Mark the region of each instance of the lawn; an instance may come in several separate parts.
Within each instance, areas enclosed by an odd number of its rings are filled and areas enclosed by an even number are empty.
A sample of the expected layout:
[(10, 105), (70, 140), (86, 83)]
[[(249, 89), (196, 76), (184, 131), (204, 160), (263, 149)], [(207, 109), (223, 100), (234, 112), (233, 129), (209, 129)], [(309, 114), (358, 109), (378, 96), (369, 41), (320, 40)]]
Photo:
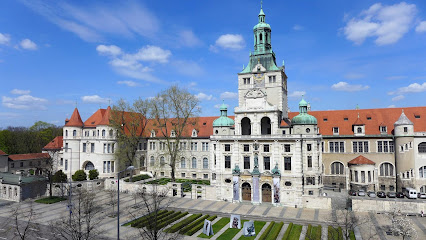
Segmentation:
[(256, 235), (255, 236), (247, 237), (243, 235), (237, 240), (252, 240), (256, 238), (256, 237), (260, 232), (266, 223), (267, 222), (261, 221), (256, 221), (254, 222), (255, 230)]
[(288, 240), (299, 240), (302, 229), (302, 225), (298, 225), (294, 224), (291, 230), (290, 235), (289, 234)]
[(53, 196), (51, 197), (42, 198), (34, 201), (37, 203), (47, 204), (51, 204), (59, 202), (66, 200), (68, 199), (65, 197), (61, 197)]
[[(233, 238), (238, 232), (242, 230), (243, 229), (229, 228), (227, 230), (220, 235), (217, 239), (218, 240), (228, 240)], [(241, 227), (243, 227), (244, 222), (249, 221), (247, 220), (241, 220)]]
[[(150, 177), (150, 176), (146, 174), (140, 174), (142, 175), (137, 175), (132, 177), (132, 182), (135, 182), (147, 179), (151, 178)], [(125, 182), (129, 182), (130, 180), (130, 178), (124, 180)]]
[(328, 240), (334, 240), (343, 239), (343, 235), (341, 227), (338, 227), (337, 229), (331, 226), (328, 226)]
[(314, 240), (321, 240), (322, 228), (321, 226), (313, 226), (309, 225), (307, 231), (305, 239)]
[[(186, 183), (197, 184), (206, 185), (210, 185), (210, 180), (204, 180), (186, 179), (176, 179), (175, 182), (178, 183)], [(163, 178), (159, 179), (147, 182), (147, 184), (154, 184), (165, 185), (170, 182), (171, 182), (171, 179), (169, 178)]]
[[(221, 230), (225, 225), (229, 225), (230, 219), (231, 218), (222, 218), (214, 224), (212, 225), (213, 231), (214, 234), (215, 234)], [(205, 238), (209, 239), (213, 237), (214, 235), (212, 235), (208, 236), (203, 233), (202, 233), (197, 237)]]

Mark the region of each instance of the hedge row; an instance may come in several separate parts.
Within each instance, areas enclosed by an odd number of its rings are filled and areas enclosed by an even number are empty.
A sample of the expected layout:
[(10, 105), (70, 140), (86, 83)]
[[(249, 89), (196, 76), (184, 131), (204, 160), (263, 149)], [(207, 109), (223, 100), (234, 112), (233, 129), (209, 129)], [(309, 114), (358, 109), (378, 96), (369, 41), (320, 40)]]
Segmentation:
[(278, 223), (280, 224), (275, 224), (271, 231), (270, 232), (270, 233), (266, 239), (269, 240), (275, 240), (278, 236), (284, 224), (283, 222)]
[(151, 221), (147, 222), (146, 227), (150, 229), (154, 228), (155, 226), (157, 229), (161, 229), (160, 225), (161, 225), (165, 222), (166, 222), (171, 218), (173, 218), (182, 213), (180, 212), (174, 212), (171, 214), (166, 214), (160, 218), (157, 218), (156, 224), (155, 221)]
[(199, 224), (199, 223), (204, 222), (204, 220), (208, 218), (209, 216), (210, 215), (205, 215), (200, 218), (194, 221), (183, 228), (179, 231), (180, 234), (184, 234), (191, 229)]
[(144, 220), (145, 221), (140, 222), (133, 227), (140, 228), (150, 226), (152, 226), (153, 222), (154, 221), (158, 222), (157, 223), (166, 217), (174, 213), (174, 211), (167, 211), (160, 214), (159, 214), (156, 216), (154, 215), (149, 218)]
[(159, 226), (159, 229), (166, 227), (166, 226), (175, 221), (182, 218), (188, 214), (188, 212), (180, 213), (179, 211), (179, 214), (177, 216), (170, 218), (166, 221), (162, 222)]
[(177, 232), (178, 231), (191, 222), (195, 220), (201, 216), (203, 214), (195, 214), (190, 216), (184, 220), (178, 223), (177, 223), (166, 230), (166, 232), (173, 233)]
[[(150, 178), (151, 178), (150, 176), (146, 174), (142, 174), (142, 175), (133, 176), (132, 178), (132, 182), (135, 182), (143, 180)], [(128, 182), (130, 181), (130, 178), (128, 178), (123, 181)]]
[(343, 239), (343, 236), (342, 229), (343, 228), (339, 227), (337, 229), (331, 226), (328, 226), (328, 239), (331, 240), (336, 240)]
[(319, 226), (313, 227), (312, 228), (311, 233), (310, 237), (311, 235), (311, 239), (320, 240), (321, 240), (322, 232), (322, 227), (320, 224)]
[(312, 225), (310, 223), (307, 228), (306, 235), (305, 236), (305, 240), (310, 240), (311, 238)]
[(291, 230), (293, 226), (293, 223), (290, 223), (287, 228), (283, 236), (282, 240), (287, 240), (290, 234)]
[(288, 240), (299, 240), (303, 226), (301, 225), (296, 225), (298, 224), (294, 225), (293, 225), (292, 229), (288, 238)]
[[(129, 224), (133, 227), (139, 223), (144, 221), (152, 217), (153, 215), (154, 217), (155, 212), (152, 213), (144, 216), (134, 220), (127, 224), (125, 225), (129, 225)], [(161, 210), (157, 212), (157, 215), (159, 215), (168, 211), (165, 210)]]
[(265, 240), (272, 228), (275, 224), (275, 223), (276, 222), (272, 221), (261, 236), (260, 237), (258, 240)]
[[(202, 228), (203, 228), (204, 224), (204, 221), (195, 226), (191, 229), (186, 232), (185, 235), (191, 236)], [(215, 214), (214, 216), (210, 216), (207, 220), (212, 221), (218, 217)]]

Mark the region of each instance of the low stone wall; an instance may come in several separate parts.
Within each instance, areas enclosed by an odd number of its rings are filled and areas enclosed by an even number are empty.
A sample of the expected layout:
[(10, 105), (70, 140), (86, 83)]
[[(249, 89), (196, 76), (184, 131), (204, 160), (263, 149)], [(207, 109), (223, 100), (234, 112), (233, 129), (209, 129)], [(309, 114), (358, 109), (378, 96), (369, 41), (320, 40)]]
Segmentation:
[(302, 200), (303, 206), (304, 208), (323, 209), (331, 209), (331, 198), (329, 197), (308, 196), (307, 196), (302, 196)]
[[(86, 189), (90, 191), (94, 191), (97, 189), (102, 190), (104, 187), (104, 180), (98, 179), (94, 180), (90, 180), (78, 182), (71, 182), (73, 190), (76, 189), (81, 188)], [(52, 187), (53, 187), (52, 191), (52, 195), (55, 196), (66, 196), (68, 195), (68, 191), (70, 184), (68, 183), (53, 183)], [(45, 195), (49, 197), (49, 183), (47, 183), (47, 189)]]
[(352, 210), (354, 211), (363, 212), (367, 211), (372, 212), (392, 212), (396, 210), (402, 213), (411, 214), (416, 213), (414, 214), (419, 214), (421, 211), (426, 212), (426, 202), (422, 200), (398, 200), (400, 199), (393, 200), (375, 199), (377, 200), (371, 199), (352, 199)]

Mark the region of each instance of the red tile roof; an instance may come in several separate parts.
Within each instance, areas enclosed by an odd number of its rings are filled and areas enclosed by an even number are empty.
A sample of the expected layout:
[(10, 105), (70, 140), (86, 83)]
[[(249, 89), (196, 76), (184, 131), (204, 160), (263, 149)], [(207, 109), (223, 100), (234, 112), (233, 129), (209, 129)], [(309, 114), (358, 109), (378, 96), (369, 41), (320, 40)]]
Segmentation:
[(46, 159), (50, 158), (50, 155), (47, 153), (31, 153), (27, 154), (17, 154), (9, 155), (9, 159), (14, 161), (21, 160), (27, 160), (42, 159)]
[(0, 151), (0, 155), (8, 155), (6, 153), (1, 150)]
[(111, 112), (111, 108), (112, 107), (108, 106), (105, 112), (104, 112), (102, 120), (97, 124), (99, 125), (108, 125), (110, 124)]
[(95, 127), (102, 121), (104, 114), (106, 110), (104, 109), (98, 109), (97, 111), (84, 122), (84, 126), (87, 127)]
[(83, 123), (78, 110), (79, 109), (75, 108), (73, 113), (70, 119), (65, 125), (65, 126), (72, 127), (82, 127), (83, 125)]
[(372, 161), (365, 157), (361, 155), (352, 160), (348, 162), (348, 165), (363, 165), (361, 164), (375, 165), (375, 162)]
[(61, 149), (63, 146), (63, 136), (59, 136), (55, 138), (45, 146), (44, 146), (43, 150), (54, 150)]

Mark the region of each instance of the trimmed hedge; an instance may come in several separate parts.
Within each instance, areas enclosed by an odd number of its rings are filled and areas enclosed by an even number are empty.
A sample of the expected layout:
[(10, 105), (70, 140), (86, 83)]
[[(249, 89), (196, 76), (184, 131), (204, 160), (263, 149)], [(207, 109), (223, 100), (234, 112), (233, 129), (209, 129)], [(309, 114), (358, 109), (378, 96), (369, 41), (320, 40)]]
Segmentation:
[(299, 240), (300, 236), (303, 226), (301, 225), (293, 225), (292, 229), (288, 238), (288, 240)]
[(179, 231), (180, 234), (184, 234), (194, 227), (198, 225), (200, 223), (205, 222), (203, 221), (209, 217), (211, 216), (207, 215), (203, 215), (203, 216), (194, 221), (183, 228)]
[(200, 217), (201, 217), (202, 214), (195, 214), (190, 216), (184, 220), (180, 222), (175, 224), (166, 230), (166, 232), (173, 233), (174, 233), (178, 231), (188, 224)]
[(287, 228), (286, 231), (283, 236), (282, 240), (287, 240), (290, 234), (291, 230), (293, 226), (293, 223), (290, 223)]
[(276, 240), (276, 239), (278, 236), (284, 224), (283, 222), (278, 223), (280, 224), (275, 224), (271, 230), (267, 238), (265, 239), (270, 240)]
[(261, 236), (260, 237), (258, 240), (265, 240), (269, 233), (272, 229), (275, 224), (275, 223), (276, 222), (272, 221)]
[(149, 215), (140, 219), (141, 220), (136, 221), (130, 225), (133, 227), (141, 228), (141, 227), (145, 226), (145, 225), (147, 221), (151, 221), (153, 220), (151, 219), (156, 217), (157, 219), (165, 214), (166, 214), (169, 212), (166, 210), (162, 211), (159, 211), (155, 217), (155, 213), (152, 213)]
[[(195, 226), (191, 229), (186, 232), (185, 235), (191, 236), (202, 228), (203, 228), (204, 224), (204, 221), (202, 221), (202, 222)], [(210, 216), (207, 220), (212, 221), (218, 217), (215, 214), (214, 216)]]
[(159, 226), (159, 229), (163, 228), (175, 221), (181, 218), (182, 218), (188, 214), (188, 212), (186, 212), (182, 213), (178, 212), (181, 213), (176, 216), (171, 218), (166, 221), (162, 222)]
[[(135, 182), (151, 178), (149, 175), (145, 174), (140, 174), (142, 175), (133, 176), (132, 178), (132, 182)], [(130, 178), (128, 178), (123, 181), (128, 182), (130, 181)]]
[(342, 229), (343, 228), (339, 227), (337, 229), (331, 226), (328, 226), (328, 240), (336, 240), (343, 239), (343, 236)]
[(311, 239), (320, 240), (321, 240), (322, 232), (322, 226), (320, 225), (318, 226), (312, 227), (311, 234)]
[[(226, 217), (224, 218), (222, 218), (214, 224), (212, 225), (213, 231), (214, 234), (215, 234), (221, 230), (221, 229), (227, 225), (229, 225), (230, 219)], [(201, 233), (198, 237), (205, 238), (211, 239), (214, 235), (213, 235), (208, 236), (203, 233)]]
[[(154, 215), (154, 213), (151, 213), (151, 214), (143, 216), (132, 221), (123, 225), (124, 226), (132, 225), (130, 226), (133, 227), (138, 223), (144, 221)], [(161, 214), (167, 211), (165, 210), (161, 210), (157, 212), (157, 214)]]
[(160, 226), (164, 223), (162, 222), (167, 222), (168, 220), (177, 216), (182, 213), (180, 212), (174, 212), (171, 214), (166, 214), (159, 218), (157, 218), (157, 222), (158, 223), (154, 224), (154, 221), (148, 221), (146, 225), (147, 228), (152, 229), (155, 225), (157, 229), (161, 229), (161, 227)]
[(309, 224), (306, 232), (305, 239), (306, 240), (310, 240), (311, 238), (312, 225), (310, 224)]
[[(152, 215), (151, 217), (144, 220), (145, 221), (140, 222), (133, 227), (135, 227), (139, 228), (146, 227), (150, 222), (154, 221), (155, 215)], [(164, 217), (165, 217), (173, 213), (173, 211), (168, 211), (161, 213), (156, 216), (156, 220), (157, 222)]]

